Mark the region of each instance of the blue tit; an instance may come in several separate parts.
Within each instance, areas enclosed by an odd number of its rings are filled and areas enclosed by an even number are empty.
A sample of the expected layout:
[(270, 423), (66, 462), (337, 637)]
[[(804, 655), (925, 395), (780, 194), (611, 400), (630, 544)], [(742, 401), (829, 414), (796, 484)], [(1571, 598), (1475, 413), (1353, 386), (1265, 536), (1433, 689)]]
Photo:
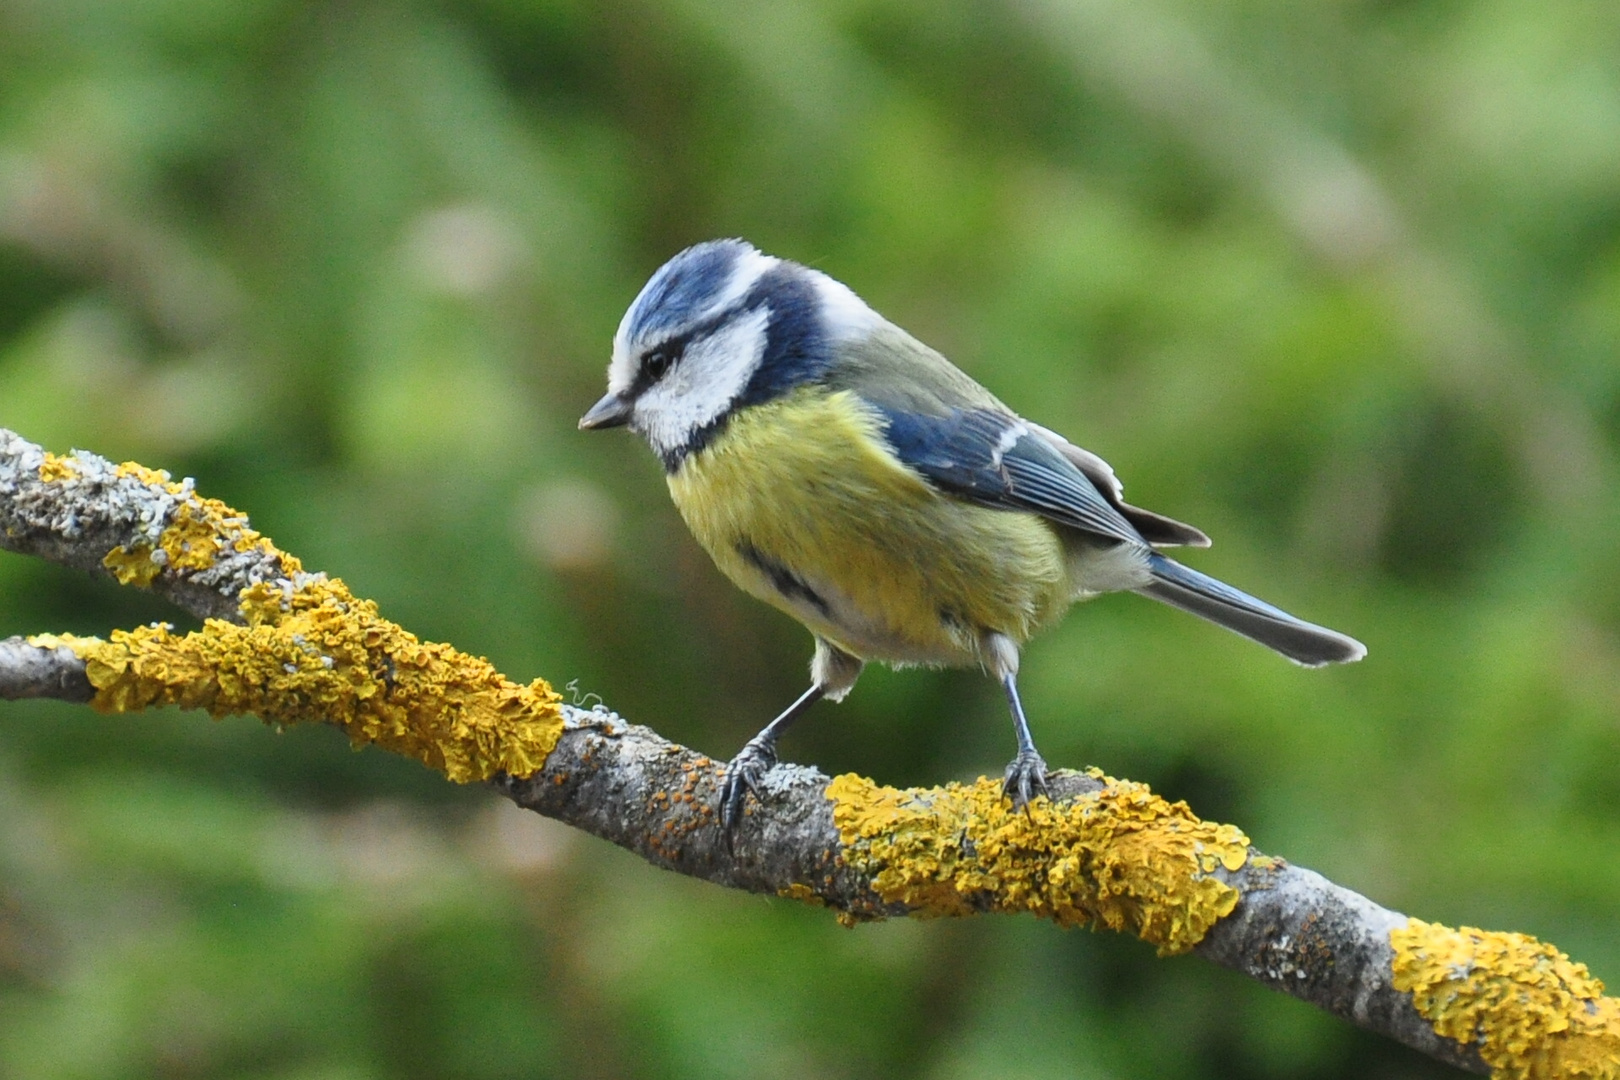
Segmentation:
[(1104, 460), (1019, 415), (936, 352), (875, 312), (845, 285), (812, 268), (769, 256), (738, 239), (697, 244), (672, 258), (653, 275), (624, 315), (614, 338), (606, 395), (578, 422), (584, 430), (627, 425), (645, 438), (662, 463), (673, 501), (698, 542), (736, 586), (804, 623), (815, 639), (810, 688), (741, 749), (728, 767), (721, 797), (722, 822), (730, 835), (746, 798), (776, 761), (779, 735), (820, 698), (843, 699), (868, 660), (898, 665), (980, 666), (1000, 682), (1012, 713), (1018, 751), (1005, 773), (1004, 789), (1016, 808), (1045, 790), (1045, 763), (1034, 747), (1016, 685), (1021, 646), (1076, 601), (1115, 591), (1133, 591), (1212, 621), (1307, 666), (1359, 660), (1366, 652), (1361, 642), (1298, 618), (1158, 553), (1161, 547), (1210, 543), (1199, 529), (1125, 503), (1115, 473)]

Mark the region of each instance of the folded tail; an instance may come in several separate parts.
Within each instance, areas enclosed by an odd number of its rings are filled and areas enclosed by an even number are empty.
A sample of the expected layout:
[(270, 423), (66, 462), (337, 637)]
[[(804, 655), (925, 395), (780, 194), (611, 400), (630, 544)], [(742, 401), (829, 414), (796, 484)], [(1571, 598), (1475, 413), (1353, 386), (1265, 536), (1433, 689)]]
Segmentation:
[(1222, 582), (1155, 553), (1148, 557), (1153, 581), (1135, 591), (1201, 617), (1266, 646), (1305, 666), (1315, 667), (1327, 664), (1357, 661), (1366, 655), (1366, 646), (1347, 636), (1302, 620)]

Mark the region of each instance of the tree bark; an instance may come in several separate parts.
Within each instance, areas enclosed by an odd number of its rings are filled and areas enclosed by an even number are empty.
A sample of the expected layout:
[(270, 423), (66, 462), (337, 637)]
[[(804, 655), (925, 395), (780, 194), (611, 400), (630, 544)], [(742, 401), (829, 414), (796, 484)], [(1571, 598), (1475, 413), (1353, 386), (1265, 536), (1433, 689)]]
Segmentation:
[[(114, 641), (45, 636), (0, 642), (0, 698), (54, 697), (112, 711), (175, 701), (263, 716), (343, 723), (354, 737), (396, 746), (399, 730), (378, 734), (376, 720), (415, 725), (407, 751), (453, 776), (479, 776), (517, 804), (614, 842), (658, 866), (732, 888), (799, 899), (831, 908), (846, 922), (912, 915), (1029, 911), (1067, 925), (1091, 923), (1134, 932), (1166, 953), (1190, 951), (1466, 1071), (1521, 1077), (1620, 1076), (1620, 1005), (1579, 965), (1530, 937), (1433, 926), (1386, 909), (1307, 870), (1263, 855), (1234, 827), (1207, 823), (1132, 782), (1063, 770), (1050, 775), (1051, 796), (1013, 813), (994, 782), (901, 791), (784, 763), (769, 772), (729, 841), (719, 827), (717, 804), (726, 766), (605, 711), (563, 706), (539, 680), (523, 688), (488, 668), (457, 683), (434, 675), (471, 662), (447, 647), (420, 643), (322, 575), (311, 575), (249, 528), (246, 518), (159, 473), (82, 454), (60, 459), (0, 428), (0, 546), (150, 588), (208, 623), (196, 634), (177, 636), (160, 627), (113, 635)], [(498, 746), (512, 729), (555, 722), (532, 767), (518, 775)], [(343, 716), (311, 706), (320, 696), (278, 688), (281, 668), (296, 680), (301, 665), (340, 690)], [(408, 672), (419, 669), (442, 697), (420, 700)], [(481, 708), (497, 722), (467, 732)], [(267, 675), (246, 662), (272, 653)], [(323, 639), (307, 627), (338, 626)]]

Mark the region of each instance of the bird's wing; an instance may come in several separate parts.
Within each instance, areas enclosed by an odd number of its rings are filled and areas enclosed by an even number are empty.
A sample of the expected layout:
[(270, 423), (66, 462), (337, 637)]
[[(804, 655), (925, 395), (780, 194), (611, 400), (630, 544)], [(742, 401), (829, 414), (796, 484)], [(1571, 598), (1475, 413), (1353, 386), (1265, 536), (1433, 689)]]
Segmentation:
[(1145, 539), (1155, 546), (1176, 546), (1209, 547), (1211, 542), (1207, 535), (1195, 527), (1163, 515), (1134, 506), (1123, 500), (1123, 487), (1106, 461), (1095, 454), (1071, 443), (1055, 432), (1032, 423), (1030, 427), (1041, 435), (1093, 482), (1108, 500)]
[(910, 412), (869, 401), (883, 418), (886, 438), (897, 458), (946, 494), (990, 508), (1033, 512), (1051, 520), (1105, 538), (1143, 544), (1144, 538), (1090, 480), (1032, 427), (1014, 415), (997, 409), (954, 409), (944, 415)]
[(846, 345), (828, 381), (832, 389), (851, 390), (882, 415), (889, 444), (898, 458), (947, 494), (993, 508), (1032, 512), (1095, 535), (1137, 543), (1207, 545), (1209, 541), (1198, 529), (1123, 503), (1121, 485), (1106, 462), (1048, 430), (1022, 420), (983, 387), (935, 351), (892, 324), (885, 324), (864, 340)]

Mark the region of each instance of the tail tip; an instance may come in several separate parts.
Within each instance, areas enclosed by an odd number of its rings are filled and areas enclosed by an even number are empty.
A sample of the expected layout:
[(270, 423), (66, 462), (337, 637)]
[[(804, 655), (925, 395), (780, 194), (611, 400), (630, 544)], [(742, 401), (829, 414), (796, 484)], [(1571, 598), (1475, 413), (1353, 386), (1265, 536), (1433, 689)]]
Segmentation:
[(1334, 664), (1345, 664), (1358, 662), (1366, 657), (1368, 652), (1367, 647), (1358, 640), (1330, 631), (1332, 638), (1321, 642), (1329, 646), (1307, 658), (1294, 656), (1288, 657), (1303, 666), (1310, 668), (1319, 668)]

